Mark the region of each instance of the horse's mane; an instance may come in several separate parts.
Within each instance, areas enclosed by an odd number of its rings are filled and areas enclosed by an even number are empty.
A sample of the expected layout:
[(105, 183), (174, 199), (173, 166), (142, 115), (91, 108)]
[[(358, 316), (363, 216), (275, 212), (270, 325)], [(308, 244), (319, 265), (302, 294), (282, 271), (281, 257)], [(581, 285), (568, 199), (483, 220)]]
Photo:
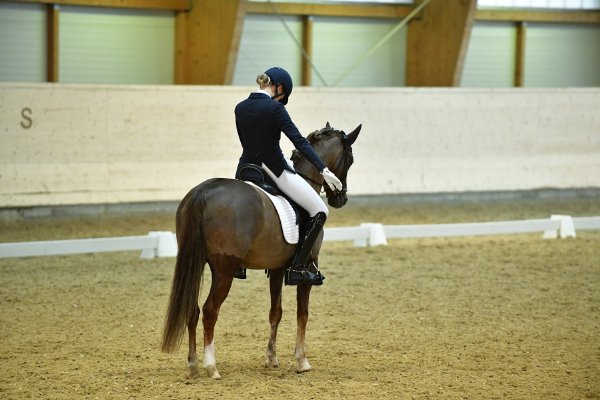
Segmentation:
[[(311, 132), (306, 138), (309, 142), (312, 145), (320, 140), (322, 140), (324, 136), (327, 137), (331, 136), (336, 133), (341, 132), (337, 130), (330, 126), (328, 121), (324, 128)], [(291, 161), (295, 162), (303, 155), (297, 150), (292, 151)]]
[(319, 130), (317, 130), (311, 133), (307, 136), (307, 140), (312, 144), (317, 141), (321, 139), (323, 135), (326, 136), (330, 136), (335, 133), (339, 132), (341, 131), (336, 130), (327, 122), (326, 126), (323, 128)]

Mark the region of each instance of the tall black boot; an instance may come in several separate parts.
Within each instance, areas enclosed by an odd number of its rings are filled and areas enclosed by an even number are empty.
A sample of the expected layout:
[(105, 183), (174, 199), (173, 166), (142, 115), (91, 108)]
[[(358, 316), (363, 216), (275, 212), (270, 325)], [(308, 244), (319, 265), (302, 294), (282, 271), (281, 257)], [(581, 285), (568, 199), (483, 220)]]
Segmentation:
[(308, 270), (306, 265), (313, 246), (326, 220), (326, 214), (321, 211), (309, 220), (306, 231), (301, 240), (301, 241), (294, 254), (285, 275), (285, 281), (286, 285), (297, 285), (299, 284), (322, 285), (324, 277), (319, 272), (315, 273)]

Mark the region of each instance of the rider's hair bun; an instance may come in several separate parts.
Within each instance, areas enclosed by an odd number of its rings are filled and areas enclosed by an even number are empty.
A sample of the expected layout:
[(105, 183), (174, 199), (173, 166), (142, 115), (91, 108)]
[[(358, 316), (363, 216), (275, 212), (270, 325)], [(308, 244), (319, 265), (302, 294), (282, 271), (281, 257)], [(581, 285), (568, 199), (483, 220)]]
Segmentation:
[(262, 73), (258, 75), (256, 79), (256, 82), (260, 87), (262, 89), (269, 85), (271, 82), (271, 80), (269, 76), (264, 73)]

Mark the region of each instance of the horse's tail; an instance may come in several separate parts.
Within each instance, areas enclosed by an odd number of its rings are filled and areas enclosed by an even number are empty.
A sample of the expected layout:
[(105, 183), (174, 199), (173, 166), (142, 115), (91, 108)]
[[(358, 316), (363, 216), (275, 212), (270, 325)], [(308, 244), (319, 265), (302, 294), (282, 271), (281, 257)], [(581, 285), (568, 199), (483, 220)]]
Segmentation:
[(198, 300), (202, 284), (203, 271), (206, 261), (206, 253), (202, 228), (202, 217), (204, 205), (199, 192), (195, 191), (184, 198), (178, 208), (176, 216), (176, 225), (178, 244), (178, 250), (169, 303), (160, 349), (164, 352), (172, 352), (179, 347), (187, 324), (197, 311), (198, 305)]

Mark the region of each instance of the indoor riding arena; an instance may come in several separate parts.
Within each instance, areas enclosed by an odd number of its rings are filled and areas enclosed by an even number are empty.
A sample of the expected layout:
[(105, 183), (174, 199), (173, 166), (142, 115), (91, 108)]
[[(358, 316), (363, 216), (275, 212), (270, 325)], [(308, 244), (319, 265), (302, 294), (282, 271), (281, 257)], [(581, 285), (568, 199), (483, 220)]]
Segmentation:
[[(0, 399), (600, 399), (600, 1), (455, 0), (345, 1), (144, 0), (134, 1), (0, 1)], [(321, 190), (321, 199), (330, 206), (317, 261), (325, 283), (311, 288), (305, 339), (309, 367), (301, 371), (296, 286), (283, 286), (283, 314), (277, 335), (277, 366), (266, 366), (270, 344), (270, 283), (264, 268), (247, 269), (247, 280), (235, 279), (218, 313), (213, 342), (205, 342), (202, 311), (196, 337), (200, 376), (191, 373), (187, 328), (176, 351), (163, 353), (163, 334), (177, 258), (192, 252), (175, 236), (177, 205), (192, 188), (212, 178), (233, 178), (242, 152), (234, 108), (256, 90), (255, 77), (274, 65), (286, 68), (295, 85), (285, 108), (303, 136), (329, 130), (340, 136), (339, 154), (310, 137), (311, 144), (330, 170), (344, 181), (348, 202), (341, 208), (332, 207), (330, 197), (346, 193)], [(213, 262), (204, 269), (198, 304), (201, 311), (213, 284), (227, 274)], [(264, 260), (280, 251), (278, 240), (261, 246)], [(243, 204), (240, 230), (250, 223), (252, 204)], [(203, 224), (189, 222), (203, 244), (209, 241)], [(284, 133), (279, 142), (287, 158), (295, 147)], [(239, 240), (236, 231), (226, 232), (222, 242)], [(228, 221), (230, 208), (213, 217)], [(221, 379), (209, 373), (215, 360)]]

